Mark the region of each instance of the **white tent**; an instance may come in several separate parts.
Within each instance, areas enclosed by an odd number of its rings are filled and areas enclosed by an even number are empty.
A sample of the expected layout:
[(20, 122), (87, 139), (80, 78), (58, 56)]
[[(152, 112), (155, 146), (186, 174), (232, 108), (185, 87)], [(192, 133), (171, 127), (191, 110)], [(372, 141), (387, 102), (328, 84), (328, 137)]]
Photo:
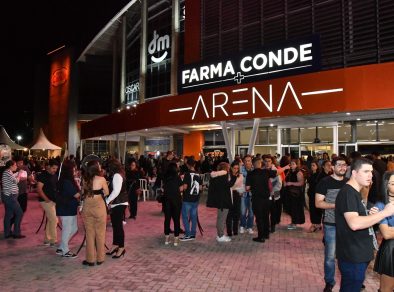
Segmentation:
[(33, 150), (61, 150), (62, 148), (51, 143), (46, 137), (42, 129), (40, 129), (40, 132), (38, 137), (35, 143), (30, 149)]
[(13, 141), (10, 138), (8, 134), (4, 128), (4, 127), (0, 125), (0, 144), (5, 144), (9, 146), (12, 150), (23, 150), (27, 148), (27, 147), (22, 146), (17, 144)]

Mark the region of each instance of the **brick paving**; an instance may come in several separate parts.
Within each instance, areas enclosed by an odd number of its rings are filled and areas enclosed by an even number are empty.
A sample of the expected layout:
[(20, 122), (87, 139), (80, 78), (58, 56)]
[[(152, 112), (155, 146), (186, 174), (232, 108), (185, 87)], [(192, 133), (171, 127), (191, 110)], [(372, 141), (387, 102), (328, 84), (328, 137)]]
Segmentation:
[[(54, 248), (43, 246), (43, 230), (35, 234), (41, 220), (42, 212), (36, 198), (37, 194), (31, 193), (29, 197), (28, 209), (22, 224), (22, 231), (27, 237), (23, 239), (0, 239), (0, 291), (163, 291), (322, 291), (324, 286), (323, 273), (323, 255), (322, 232), (308, 233), (309, 221), (296, 230), (288, 231), (285, 226), (289, 223), (289, 216), (283, 214), (281, 224), (269, 240), (262, 244), (253, 242), (249, 234), (238, 235), (231, 243), (217, 243), (215, 239), (216, 235), (215, 223), (216, 219), (216, 209), (209, 209), (200, 203), (199, 214), (204, 231), (203, 237), (198, 234), (196, 241), (180, 243), (178, 247), (164, 245), (163, 218), (160, 205), (156, 201), (139, 202), (137, 220), (128, 219), (125, 226), (126, 238), (126, 253), (123, 258), (116, 260), (108, 257), (102, 266), (87, 267), (80, 265), (86, 253), (83, 247), (77, 259), (63, 258), (56, 255)], [(365, 283), (367, 287), (365, 291), (378, 291), (378, 277), (369, 266)], [(84, 232), (82, 218), (78, 216), (79, 232), (71, 242), (71, 248), (75, 252), (81, 244)], [(112, 230), (108, 224), (107, 233), (107, 245), (111, 246)], [(340, 279), (337, 271), (337, 284), (333, 290), (338, 292)], [(0, 219), (4, 214), (4, 208), (0, 207)]]

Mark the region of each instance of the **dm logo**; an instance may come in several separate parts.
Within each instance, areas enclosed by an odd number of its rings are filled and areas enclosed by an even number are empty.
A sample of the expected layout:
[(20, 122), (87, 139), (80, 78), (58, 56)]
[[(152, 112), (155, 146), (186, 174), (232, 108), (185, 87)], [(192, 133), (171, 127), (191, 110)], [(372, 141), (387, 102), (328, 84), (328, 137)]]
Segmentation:
[[(149, 43), (148, 47), (148, 51), (151, 56), (151, 59), (153, 63), (159, 63), (166, 59), (168, 52), (167, 50), (170, 48), (170, 39), (169, 35), (165, 35), (161, 37), (157, 34), (156, 29), (154, 32), (152, 41)], [(164, 52), (161, 56), (157, 57), (153, 56), (156, 52), (162, 52), (163, 50)]]

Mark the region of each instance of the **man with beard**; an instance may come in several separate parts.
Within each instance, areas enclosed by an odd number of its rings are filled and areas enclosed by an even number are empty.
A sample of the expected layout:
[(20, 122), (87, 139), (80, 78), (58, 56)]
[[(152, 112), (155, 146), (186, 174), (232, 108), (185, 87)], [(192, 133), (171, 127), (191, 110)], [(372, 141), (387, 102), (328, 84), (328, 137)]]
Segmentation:
[(323, 292), (331, 292), (335, 284), (335, 258), (336, 236), (335, 207), (335, 200), (341, 188), (346, 184), (347, 180), (345, 176), (347, 168), (347, 163), (345, 159), (340, 157), (337, 157), (332, 160), (331, 166), (332, 164), (333, 173), (329, 176), (323, 178), (318, 184), (316, 188), (315, 202), (316, 208), (324, 209), (323, 227), (324, 237), (324, 246), (325, 250), (324, 255), (324, 278), (326, 285)]

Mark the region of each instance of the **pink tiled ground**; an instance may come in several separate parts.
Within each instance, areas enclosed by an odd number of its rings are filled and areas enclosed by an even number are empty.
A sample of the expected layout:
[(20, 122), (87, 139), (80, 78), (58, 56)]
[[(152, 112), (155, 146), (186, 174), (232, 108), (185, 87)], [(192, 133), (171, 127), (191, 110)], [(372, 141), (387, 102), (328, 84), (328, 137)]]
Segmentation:
[[(136, 221), (128, 219), (126, 227), (126, 256), (118, 261), (108, 257), (102, 266), (86, 267), (81, 265), (85, 252), (83, 248), (77, 259), (69, 259), (56, 256), (54, 248), (43, 246), (43, 230), (35, 234), (41, 220), (42, 212), (35, 195), (31, 193), (27, 213), (23, 220), (22, 231), (28, 237), (19, 240), (9, 239), (0, 239), (0, 291), (161, 291), (320, 291), (324, 288), (323, 271), (323, 256), (322, 233), (306, 233), (309, 223), (294, 231), (289, 231), (285, 228), (289, 221), (288, 215), (282, 215), (282, 222), (278, 229), (265, 244), (261, 244), (251, 241), (252, 235), (240, 235), (230, 243), (217, 243), (215, 239), (216, 233), (215, 228), (216, 210), (200, 205), (199, 213), (204, 232), (203, 236), (198, 235), (197, 240), (193, 242), (183, 242), (177, 247), (164, 245), (163, 232), (163, 217), (160, 212), (161, 207), (156, 201), (139, 202), (138, 216)], [(378, 291), (378, 278), (369, 267), (367, 272), (366, 291)], [(82, 241), (83, 235), (82, 219), (79, 215), (79, 232), (70, 243), (75, 252)], [(111, 225), (107, 227), (107, 245), (110, 246), (112, 234)], [(337, 284), (333, 291), (338, 291), (339, 277), (337, 272)], [(4, 208), (0, 207), (0, 219), (4, 214)]]

